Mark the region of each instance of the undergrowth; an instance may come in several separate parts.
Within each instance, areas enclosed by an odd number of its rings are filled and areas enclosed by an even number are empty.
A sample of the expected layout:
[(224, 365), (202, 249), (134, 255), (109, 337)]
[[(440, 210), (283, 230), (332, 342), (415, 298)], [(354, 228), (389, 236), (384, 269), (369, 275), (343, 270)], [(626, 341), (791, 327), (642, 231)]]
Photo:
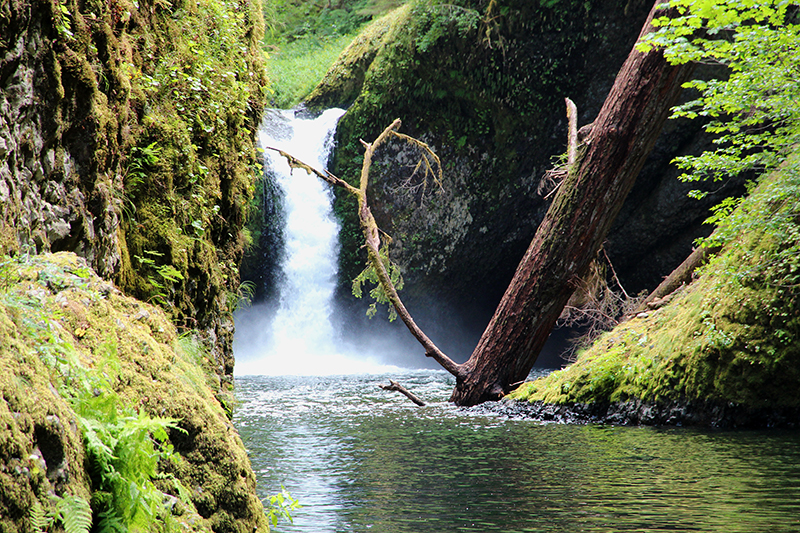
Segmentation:
[(277, 50), (271, 53), (267, 65), (268, 71), (273, 82), (272, 88), (274, 92), (271, 99), (271, 106), (285, 109), (293, 107), (299, 103), (310, 93), (323, 77), (329, 68), (354, 38), (358, 34), (347, 34), (328, 38), (310, 38), (302, 39), (281, 45)]
[(358, 34), (362, 27), (374, 17), (378, 17), (403, 4), (407, 0), (345, 0), (335, 3), (322, 3), (311, 0), (276, 0), (264, 3), (264, 16), (268, 30), (264, 42), (269, 59), (267, 64), (273, 91), (271, 101), (272, 107), (291, 108), (300, 103), (315, 87), (342, 52)]
[[(97, 277), (83, 260), (68, 252), (42, 256), (22, 254), (0, 261), (0, 383), (0, 444), (0, 508), (0, 531), (10, 524), (27, 524), (20, 531), (155, 531), (215, 531), (266, 530), (269, 519), (255, 494), (255, 481), (242, 443), (230, 424), (230, 406), (220, 392), (215, 361), (197, 331), (179, 336), (163, 312), (124, 296), (108, 283)], [(276, 516), (284, 518), (292, 503), (285, 496)]]
[[(45, 310), (38, 299), (25, 299), (8, 292), (1, 303), (7, 309), (14, 309), (20, 315), (28, 337), (34, 341), (32, 349), (49, 369), (58, 392), (74, 409), (84, 440), (92, 488), (91, 503), (77, 495), (50, 496), (47, 509), (38, 499), (31, 509), (30, 518), (33, 531), (46, 531), (54, 523), (60, 523), (68, 533), (89, 532), (94, 526), (98, 532), (139, 531), (183, 531), (182, 527), (172, 515), (172, 509), (179, 500), (183, 506), (191, 506), (190, 493), (174, 476), (161, 473), (158, 466), (163, 462), (179, 460), (168, 440), (168, 431), (181, 431), (176, 419), (153, 416), (123, 400), (115, 389), (122, 363), (118, 357), (116, 340), (108, 341), (94, 351), (92, 360), (88, 360), (75, 349), (59, 321), (63, 315)], [(73, 280), (66, 281), (64, 275), (54, 271), (42, 270), (37, 277), (55, 286), (67, 287), (70, 282), (88, 289), (90, 273), (79, 268), (72, 270)], [(22, 255), (3, 261), (4, 270), (35, 265), (35, 259)], [(70, 333), (79, 338), (86, 334), (85, 328), (77, 328)], [(168, 493), (156, 487), (155, 480), (172, 488)]]

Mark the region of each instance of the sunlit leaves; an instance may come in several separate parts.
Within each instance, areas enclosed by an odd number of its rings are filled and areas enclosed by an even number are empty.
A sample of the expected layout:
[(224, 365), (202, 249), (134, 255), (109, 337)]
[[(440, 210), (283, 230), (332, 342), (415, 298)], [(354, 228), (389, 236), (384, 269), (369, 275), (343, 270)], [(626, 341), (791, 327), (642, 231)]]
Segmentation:
[[(364, 284), (368, 282), (375, 285), (369, 292), (370, 296), (374, 300), (367, 310), (367, 316), (371, 318), (377, 313), (377, 304), (390, 304), (389, 298), (384, 287), (380, 282), (374, 266), (369, 262), (365, 269), (353, 280), (352, 287), (352, 294), (358, 298), (362, 297), (362, 289)], [(388, 273), (392, 283), (397, 291), (401, 290), (404, 285), (403, 278), (398, 265), (390, 260), (388, 256), (388, 244), (384, 244), (380, 250), (380, 258), (384, 265)], [(396, 311), (393, 305), (388, 305), (389, 321), (394, 321), (397, 317)]]
[(279, 520), (283, 519), (293, 524), (293, 519), (291, 512), (301, 507), (299, 501), (292, 497), (290, 493), (282, 486), (281, 492), (270, 496), (263, 502), (268, 521), (268, 529), (277, 526)]
[[(649, 35), (638, 47), (643, 52), (655, 47), (663, 49), (666, 57), (673, 63), (697, 62), (728, 66), (728, 79), (698, 80), (687, 83), (686, 87), (696, 90), (700, 97), (672, 109), (674, 118), (705, 119), (705, 131), (713, 134), (716, 147), (697, 156), (681, 156), (674, 161), (685, 172), (680, 178), (685, 181), (719, 180), (749, 171), (762, 172), (780, 165), (800, 141), (800, 25), (794, 23), (799, 2), (792, 0), (672, 0), (669, 4), (679, 15), (672, 17), (660, 17), (653, 22), (657, 30)], [(722, 206), (709, 221), (721, 222), (720, 214), (730, 212)], [(703, 195), (694, 190), (695, 197)], [(790, 15), (794, 6), (795, 16)]]

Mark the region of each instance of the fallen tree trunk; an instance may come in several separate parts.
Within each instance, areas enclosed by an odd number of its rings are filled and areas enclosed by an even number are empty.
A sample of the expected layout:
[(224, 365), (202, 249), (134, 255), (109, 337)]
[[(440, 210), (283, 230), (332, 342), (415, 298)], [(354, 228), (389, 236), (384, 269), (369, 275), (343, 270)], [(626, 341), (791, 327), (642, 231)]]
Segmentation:
[[(689, 65), (670, 65), (659, 50), (640, 52), (634, 49), (627, 58), (592, 128), (588, 143), (562, 184), (494, 315), (469, 360), (464, 364), (451, 398), (458, 405), (471, 405), (498, 399), (512, 389), (510, 385), (526, 378), (569, 298), (594, 259), (658, 136), (666, 119), (693, 67)], [(650, 32), (652, 17), (669, 15), (657, 0), (639, 37)]]

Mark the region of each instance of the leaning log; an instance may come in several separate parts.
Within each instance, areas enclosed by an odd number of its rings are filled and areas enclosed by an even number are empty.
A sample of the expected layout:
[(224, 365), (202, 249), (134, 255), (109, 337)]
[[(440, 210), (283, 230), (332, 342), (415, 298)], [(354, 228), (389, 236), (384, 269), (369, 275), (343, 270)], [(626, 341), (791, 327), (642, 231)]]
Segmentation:
[[(562, 184), (496, 311), (469, 360), (463, 364), (450, 400), (460, 405), (471, 405), (498, 399), (511, 390), (510, 384), (526, 378), (567, 302), (594, 259), (657, 138), (685, 82), (691, 77), (692, 65), (670, 65), (659, 50), (643, 52), (634, 49), (627, 58), (592, 128), (586, 147)], [(661, 8), (663, 0), (657, 0), (639, 37), (652, 31), (652, 17), (671, 16), (670, 10)]]

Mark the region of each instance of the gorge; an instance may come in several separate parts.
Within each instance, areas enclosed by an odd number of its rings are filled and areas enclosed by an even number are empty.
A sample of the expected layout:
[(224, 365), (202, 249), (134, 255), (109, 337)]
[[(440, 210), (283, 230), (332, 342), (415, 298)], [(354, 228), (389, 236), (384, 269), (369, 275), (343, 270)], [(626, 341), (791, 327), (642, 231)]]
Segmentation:
[[(399, 187), (417, 161), (402, 142), (387, 147), (373, 162), (370, 207), (393, 244), (389, 254), (407, 281), (402, 295), (421, 325), (460, 363), (471, 352), (549, 205), (539, 183), (567, 142), (564, 96), (578, 103), (579, 127), (592, 123), (653, 2), (608, 0), (392, 1), (195, 0), (11, 0), (0, 6), (0, 387), (0, 531), (267, 531), (282, 509), (270, 497), (287, 487), (308, 509), (296, 512), (296, 531), (351, 531), (643, 529), (753, 531), (796, 528), (796, 430), (744, 431), (742, 427), (796, 427), (799, 419), (800, 256), (798, 186), (796, 84), (787, 82), (800, 57), (795, 5), (722, 6), (732, 26), (720, 31), (713, 17), (699, 18), (700, 25), (746, 48), (726, 65), (698, 71), (703, 80), (683, 96), (726, 108), (726, 117), (772, 128), (754, 153), (721, 158), (702, 122), (685, 117), (668, 122), (604, 245), (610, 263), (601, 277), (616, 280), (632, 294), (650, 290), (690, 253), (696, 238), (706, 236), (722, 250), (677, 292), (623, 321), (557, 372), (535, 370), (513, 397), (466, 410), (444, 401), (453, 380), (431, 366), (404, 331), (364, 313), (369, 303), (351, 297), (351, 280), (363, 269), (364, 257), (352, 200), (333, 194), (333, 217), (303, 214), (300, 234), (325, 241), (320, 257), (292, 256), (294, 238), (279, 219), (292, 201), (273, 173), (263, 178), (257, 134), (270, 98), (288, 94), (265, 69), (297, 42), (316, 60), (316, 44), (350, 42), (297, 111), (270, 112), (304, 122), (338, 122), (329, 169), (341, 179), (358, 180), (364, 144), (399, 116), (407, 133), (427, 143), (443, 161), (442, 187), (421, 200), (418, 189)], [(723, 167), (703, 167), (732, 179), (703, 184), (679, 182), (672, 158), (706, 153)], [(430, 402), (422, 409), (376, 388), (388, 378), (402, 380)], [(332, 193), (320, 187), (297, 203), (327, 207)], [(700, 425), (726, 429), (616, 428), (617, 424)], [(310, 288), (307, 306), (293, 310), (288, 301)], [(582, 424), (541, 426), (530, 418)], [(312, 277), (290, 282), (294, 266)], [(286, 182), (303, 182), (300, 169)]]

